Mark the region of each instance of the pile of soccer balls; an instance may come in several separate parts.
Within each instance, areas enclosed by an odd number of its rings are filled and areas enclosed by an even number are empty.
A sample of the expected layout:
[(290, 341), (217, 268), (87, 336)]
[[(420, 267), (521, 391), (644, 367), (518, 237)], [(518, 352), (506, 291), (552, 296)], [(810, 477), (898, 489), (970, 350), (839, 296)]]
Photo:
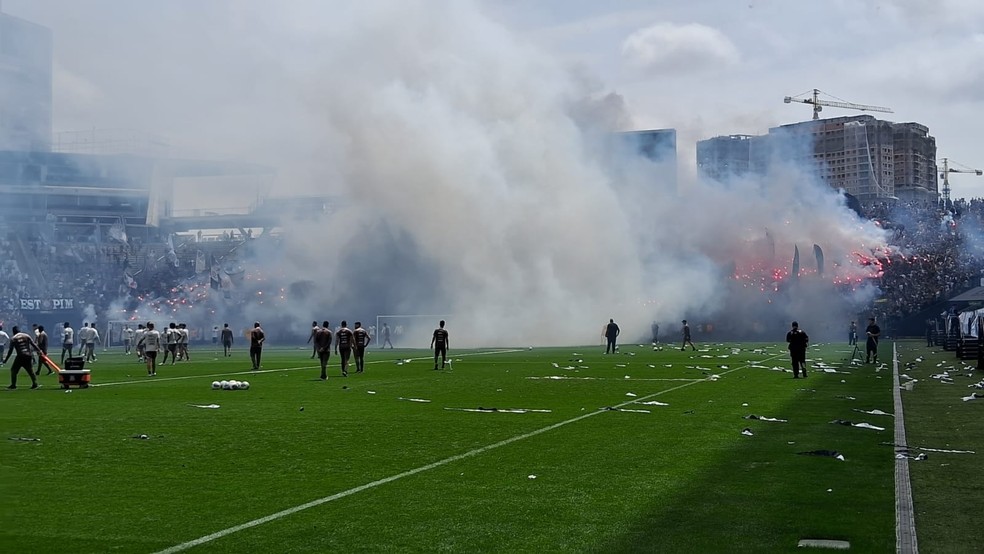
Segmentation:
[(210, 387), (214, 390), (247, 390), (251, 387), (248, 381), (224, 380), (222, 381), (213, 381)]

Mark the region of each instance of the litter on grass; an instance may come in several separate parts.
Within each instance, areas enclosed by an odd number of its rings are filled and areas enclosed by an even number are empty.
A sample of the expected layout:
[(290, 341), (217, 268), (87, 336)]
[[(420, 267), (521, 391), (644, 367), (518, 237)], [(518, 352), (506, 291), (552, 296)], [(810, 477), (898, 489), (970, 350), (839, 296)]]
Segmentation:
[(40, 442), (41, 440), (40, 438), (26, 437), (9, 437), (9, 440), (25, 442)]
[(747, 436), (753, 436), (754, 434), (750, 428), (746, 428), (742, 430), (741, 434)]
[(928, 455), (924, 453), (921, 453), (917, 455), (912, 455), (906, 452), (897, 452), (895, 458), (898, 459), (908, 459), (916, 461), (923, 461), (927, 459)]
[(772, 422), (788, 422), (788, 420), (769, 417), (759, 416), (754, 414), (750, 414), (742, 418), (749, 420), (756, 420)]
[(850, 550), (850, 542), (848, 541), (831, 539), (802, 539), (798, 542), (797, 547), (802, 548), (820, 548), (844, 550)]
[(611, 407), (607, 407), (599, 408), (599, 410), (610, 411), (614, 411), (636, 413), (651, 413), (651, 410), (631, 409), (619, 408), (615, 407)]
[(198, 408), (207, 409), (219, 409), (220, 405), (216, 404), (202, 405), (189, 404), (189, 406)]
[(967, 401), (976, 400), (974, 399), (982, 398), (982, 396), (979, 396), (978, 393), (973, 393), (968, 396), (962, 397), (962, 400), (966, 402)]
[(637, 394), (630, 392), (629, 392), (625, 394), (627, 395), (625, 396), (633, 397), (637, 397)]
[(445, 407), (444, 410), (455, 411), (490, 413), (517, 413), (521, 414), (526, 413), (551, 413), (551, 410), (545, 409), (527, 409), (505, 408), (486, 407), (470, 408)]
[(830, 422), (832, 424), (837, 424), (841, 425), (874, 430), (880, 431), (884, 431), (884, 428), (875, 426), (865, 422), (856, 423), (846, 420), (836, 419)]
[(894, 417), (894, 414), (889, 413), (882, 411), (878, 409), (874, 409), (869, 411), (858, 409), (854, 409), (853, 411), (866, 414), (873, 415), (881, 415)]
[(642, 405), (647, 405), (664, 406), (668, 406), (669, 404), (653, 400), (654, 401), (640, 402), (636, 402)]
[(796, 454), (801, 455), (823, 457), (829, 457), (837, 459), (841, 461), (846, 461), (845, 457), (837, 451), (829, 450), (815, 450), (811, 451), (799, 452)]
[(908, 451), (917, 450), (926, 452), (947, 453), (970, 454), (974, 454), (977, 452), (970, 450), (941, 449), (926, 447), (912, 446), (885, 442), (881, 444), (895, 447), (899, 451)]
[(398, 400), (402, 400), (407, 401), (425, 403), (429, 403), (432, 401), (431, 400), (416, 398), (412, 398), (398, 397)]

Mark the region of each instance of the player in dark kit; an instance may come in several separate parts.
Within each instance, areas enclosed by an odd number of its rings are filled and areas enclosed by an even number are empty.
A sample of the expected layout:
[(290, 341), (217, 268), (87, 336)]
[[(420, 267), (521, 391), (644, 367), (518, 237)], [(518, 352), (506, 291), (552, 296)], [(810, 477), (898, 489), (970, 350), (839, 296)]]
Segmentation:
[(39, 357), (37, 369), (37, 375), (40, 376), (40, 371), (43, 364), (47, 369), (47, 375), (54, 373), (53, 368), (45, 361), (48, 353), (49, 338), (43, 325), (37, 328), (37, 339), (36, 341), (41, 353), (43, 353), (44, 357)]
[(391, 331), (387, 323), (383, 323), (381, 333), (382, 331), (383, 340), (379, 348), (384, 348), (388, 343), (391, 349), (394, 348), (390, 338)]
[(347, 321), (342, 320), (340, 328), (336, 331), (336, 343), (335, 350), (341, 359), (341, 369), (343, 378), (348, 376), (348, 365), (354, 341), (354, 336), (353, 331), (347, 328)]
[(332, 333), (329, 321), (325, 320), (314, 336), (313, 341), (314, 347), (319, 357), (321, 369), (320, 380), (327, 380), (327, 365), (330, 357), (332, 341)]
[(849, 331), (849, 345), (857, 345), (858, 334), (857, 333), (857, 323), (852, 320), (850, 324)]
[(221, 332), (221, 341), (223, 345), (225, 357), (231, 356), (230, 351), (233, 345), (234, 341), (234, 335), (232, 331), (229, 327), (227, 322)]
[(260, 369), (261, 365), (261, 359), (262, 349), (265, 339), (265, 335), (261, 327), (259, 322), (255, 322), (253, 330), (250, 333), (250, 356), (253, 367), (252, 370), (256, 371)]
[(806, 352), (809, 341), (809, 337), (804, 331), (799, 328), (798, 323), (794, 321), (792, 324), (792, 329), (787, 333), (786, 338), (791, 359), (794, 378), (798, 378), (801, 371), (804, 378), (807, 376), (805, 365)]
[(441, 320), (439, 323), (439, 328), (435, 329), (432, 338), (431, 346), (434, 350), (434, 370), (438, 370), (437, 360), (440, 354), (441, 359), (441, 364), (440, 369), (444, 369), (446, 362), (446, 357), (449, 346), (449, 336), (448, 332), (445, 328), (445, 321)]
[(36, 351), (40, 353), (40, 349), (32, 337), (26, 333), (20, 332), (17, 326), (13, 326), (12, 331), (13, 335), (10, 346), (2, 363), (6, 364), (12, 353), (16, 350), (17, 354), (14, 363), (11, 367), (11, 384), (7, 387), (10, 391), (16, 389), (16, 383), (18, 374), (21, 368), (24, 368), (32, 381), (32, 389), (37, 389), (39, 386), (36, 375), (33, 370), (33, 352)]
[(613, 319), (610, 320), (605, 329), (605, 337), (607, 341), (606, 351), (605, 354), (611, 353), (615, 354), (617, 349), (616, 342), (617, 336), (619, 335), (620, 329)]
[(365, 351), (371, 340), (371, 336), (366, 330), (362, 328), (361, 322), (356, 322), (354, 331), (353, 332), (356, 373), (362, 373), (364, 369), (364, 361)]
[(681, 351), (685, 350), (686, 345), (689, 344), (694, 352), (696, 348), (692, 341), (691, 334), (691, 330), (687, 321), (688, 320), (682, 320), (683, 342), (681, 349)]
[(866, 363), (871, 363), (873, 358), (874, 363), (878, 363), (878, 346), (880, 335), (880, 327), (875, 322), (875, 318), (871, 317), (868, 321), (868, 325), (866, 329), (867, 340), (866, 341)]

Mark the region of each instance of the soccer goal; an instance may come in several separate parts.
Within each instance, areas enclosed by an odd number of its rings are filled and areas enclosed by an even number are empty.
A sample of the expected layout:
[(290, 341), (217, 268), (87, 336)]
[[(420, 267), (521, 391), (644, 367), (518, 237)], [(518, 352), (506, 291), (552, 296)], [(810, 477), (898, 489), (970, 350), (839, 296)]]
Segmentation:
[[(446, 315), (377, 315), (373, 346), (382, 348), (392, 346), (398, 348), (429, 348), (434, 329), (439, 326), (439, 322), (443, 320), (450, 326), (450, 316)], [(386, 342), (387, 332), (389, 337), (389, 343)]]
[(136, 330), (136, 323), (131, 321), (117, 320), (106, 322), (104, 329), (104, 333), (102, 336), (102, 346), (104, 350), (110, 348), (121, 348), (124, 343), (123, 329), (128, 326), (131, 330)]

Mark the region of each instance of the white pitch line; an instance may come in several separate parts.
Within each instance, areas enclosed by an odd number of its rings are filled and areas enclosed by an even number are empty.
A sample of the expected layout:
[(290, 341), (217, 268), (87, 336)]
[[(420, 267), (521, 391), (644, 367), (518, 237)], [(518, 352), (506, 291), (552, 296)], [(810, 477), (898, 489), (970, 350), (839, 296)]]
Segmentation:
[[(533, 431), (478, 448), (394, 475), (355, 487), (329, 496), (324, 497), (222, 530), (157, 552), (154, 554), (172, 554), (186, 550), (238, 532), (289, 516), (293, 514), (407, 477), (484, 453), (488, 451), (550, 431), (604, 413), (610, 413), (610, 410), (598, 410), (550, 425)], [(618, 408), (636, 403), (703, 382), (711, 382), (705, 379), (686, 383), (648, 395), (623, 402), (613, 407)], [(748, 364), (722, 372), (720, 376), (745, 368)]]
[[(245, 370), (237, 372), (229, 372), (217, 374), (207, 374), (172, 377), (148, 377), (144, 379), (90, 384), (92, 388), (99, 387), (172, 381), (195, 379), (203, 379), (236, 375), (253, 375), (310, 369), (319, 369), (319, 366), (299, 366), (299, 367), (259, 370)], [(461, 357), (518, 352), (522, 349), (500, 350), (460, 354), (456, 357)], [(390, 363), (406, 359), (418, 361), (428, 361), (433, 358), (429, 357), (408, 358), (381, 360), (368, 360), (367, 364), (373, 364)]]

